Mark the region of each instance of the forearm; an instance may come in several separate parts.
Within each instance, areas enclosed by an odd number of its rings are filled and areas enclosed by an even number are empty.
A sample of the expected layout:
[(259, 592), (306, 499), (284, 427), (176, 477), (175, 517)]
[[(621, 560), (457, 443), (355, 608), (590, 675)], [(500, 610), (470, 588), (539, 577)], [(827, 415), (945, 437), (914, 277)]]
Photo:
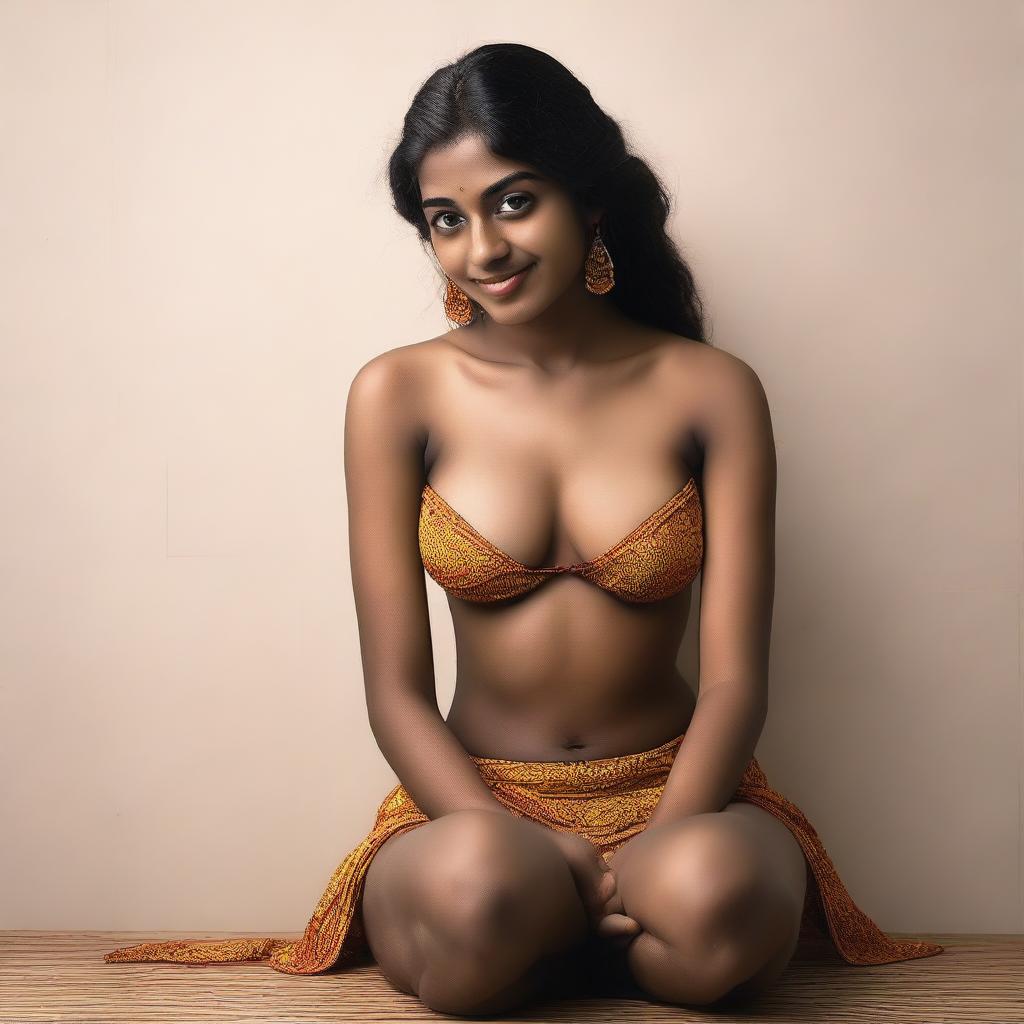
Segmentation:
[(767, 715), (767, 701), (747, 688), (724, 686), (708, 689), (699, 695), (693, 716), (672, 766), (661, 797), (648, 823), (648, 827), (700, 813), (720, 811), (731, 799), (747, 765), (752, 757)]
[(481, 777), (469, 755), (449, 728), (436, 705), (427, 700), (411, 696), (399, 705), (392, 704), (387, 711), (371, 715), (371, 729), (382, 753), (418, 807), (432, 820), (461, 809), (478, 809), (510, 813), (496, 798)]

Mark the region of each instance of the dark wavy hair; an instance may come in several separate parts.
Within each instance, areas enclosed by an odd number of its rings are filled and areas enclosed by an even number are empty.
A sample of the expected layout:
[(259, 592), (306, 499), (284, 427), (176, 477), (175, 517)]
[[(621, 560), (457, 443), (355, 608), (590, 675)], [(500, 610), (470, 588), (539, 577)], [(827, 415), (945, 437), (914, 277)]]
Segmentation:
[(644, 160), (628, 151), (621, 128), (593, 99), (589, 90), (558, 60), (538, 49), (520, 43), (492, 43), (478, 47), (432, 73), (416, 93), (404, 119), (401, 138), (389, 158), (388, 171), (394, 209), (416, 229), (422, 241), (430, 243), (430, 230), (418, 183), (420, 163), (431, 149), (448, 146), (466, 135), (480, 135), (495, 155), (528, 163), (564, 187), (579, 209), (605, 208), (600, 230), (614, 264), (615, 285), (607, 297), (632, 320), (706, 343), (704, 314), (692, 272), (665, 228), (671, 199), (660, 179)]

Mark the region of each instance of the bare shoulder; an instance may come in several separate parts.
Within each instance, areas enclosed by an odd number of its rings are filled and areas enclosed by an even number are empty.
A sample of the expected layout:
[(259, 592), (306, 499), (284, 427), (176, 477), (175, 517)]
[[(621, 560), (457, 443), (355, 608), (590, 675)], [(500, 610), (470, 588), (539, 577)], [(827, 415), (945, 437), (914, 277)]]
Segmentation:
[(349, 404), (364, 403), (383, 411), (387, 409), (397, 416), (422, 421), (431, 395), (439, 361), (448, 355), (451, 348), (441, 336), (395, 347), (373, 356), (357, 370), (350, 385)]
[(677, 335), (665, 333), (662, 349), (669, 372), (679, 373), (694, 381), (702, 390), (707, 387), (743, 387), (745, 383), (748, 387), (758, 376), (751, 365), (740, 357), (724, 349)]
[(440, 355), (450, 348), (445, 342), (445, 335), (394, 347), (372, 357), (358, 369), (353, 380), (378, 382), (411, 387), (422, 380), (436, 364)]
[(692, 399), (694, 411), (703, 428), (709, 433), (738, 417), (742, 419), (768, 415), (767, 397), (758, 374), (748, 362), (727, 350), (684, 338), (680, 340), (677, 335), (677, 344), (666, 348), (670, 356), (666, 361), (669, 373), (675, 375), (681, 393)]

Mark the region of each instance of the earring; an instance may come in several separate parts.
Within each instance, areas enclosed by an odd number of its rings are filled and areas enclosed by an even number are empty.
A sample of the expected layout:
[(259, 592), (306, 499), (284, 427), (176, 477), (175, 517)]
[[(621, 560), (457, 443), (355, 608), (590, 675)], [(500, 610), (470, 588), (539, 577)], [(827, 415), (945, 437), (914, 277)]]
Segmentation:
[(594, 294), (604, 295), (614, 287), (614, 267), (608, 250), (600, 236), (600, 229), (596, 227), (593, 241), (585, 262), (585, 278), (587, 290)]
[(444, 301), (444, 307), (447, 318), (460, 326), (465, 326), (473, 321), (474, 312), (469, 298), (464, 291), (448, 277)]

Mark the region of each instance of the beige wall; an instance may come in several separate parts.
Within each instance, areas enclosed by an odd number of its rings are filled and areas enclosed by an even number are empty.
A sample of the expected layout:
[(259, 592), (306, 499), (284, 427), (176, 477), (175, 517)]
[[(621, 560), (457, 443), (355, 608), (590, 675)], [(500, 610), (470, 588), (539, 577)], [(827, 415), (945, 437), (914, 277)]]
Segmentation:
[[(0, 695), (2, 928), (300, 931), (332, 869), (369, 828), (376, 805), (395, 781), (367, 726), (348, 562), (342, 447), (344, 400), (353, 372), (375, 353), (443, 330), (439, 285), (411, 230), (390, 211), (384, 164), (414, 90), (432, 69), (478, 43), (511, 38), (547, 49), (576, 71), (666, 178), (677, 199), (674, 227), (707, 296), (716, 343), (755, 366), (771, 399), (779, 457), (778, 570), (770, 716), (757, 754), (770, 779), (809, 814), (860, 906), (891, 931), (1022, 932), (1022, 729), (1021, 194), (1021, 4), (1005, 2), (520, 3), (513, 9), (449, 3), (442, 19), (419, 3), (389, 4), (4, 0), (0, 5), (0, 297), (3, 500)], [(442, 710), (451, 701), (453, 639), (442, 592), (429, 580)], [(697, 603), (683, 662), (692, 665)]]

